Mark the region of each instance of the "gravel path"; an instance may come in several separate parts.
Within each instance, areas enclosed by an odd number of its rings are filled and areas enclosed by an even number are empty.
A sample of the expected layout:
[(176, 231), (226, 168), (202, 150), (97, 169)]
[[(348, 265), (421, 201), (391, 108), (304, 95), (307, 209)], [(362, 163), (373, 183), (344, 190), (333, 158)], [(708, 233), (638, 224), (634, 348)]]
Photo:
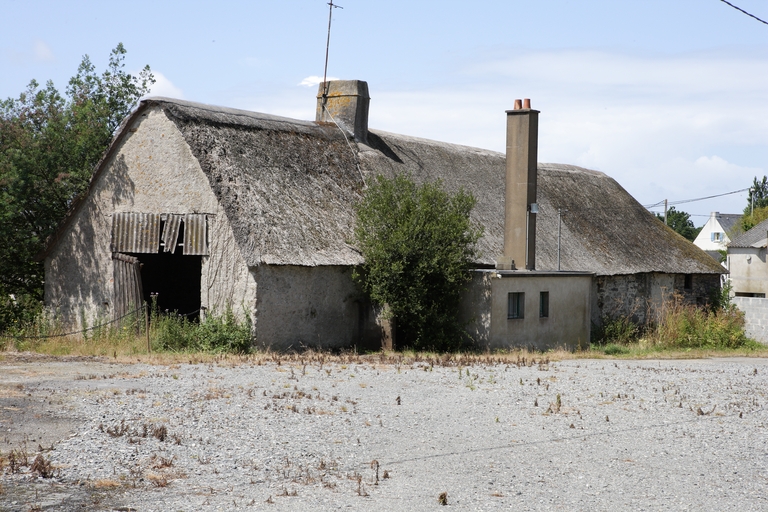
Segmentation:
[[(339, 364), (209, 364), (161, 366), (112, 364), (80, 361), (0, 362), (0, 450), (5, 466), (0, 472), (0, 511), (57, 510), (443, 510), (437, 499), (445, 492), (448, 507), (464, 510), (768, 510), (768, 359), (729, 359), (684, 361), (638, 361), (576, 360), (545, 364), (476, 365), (468, 367), (363, 363)], [(43, 479), (29, 467), (40, 449), (54, 476)], [(11, 473), (8, 455), (13, 447), (26, 452), (28, 464)]]

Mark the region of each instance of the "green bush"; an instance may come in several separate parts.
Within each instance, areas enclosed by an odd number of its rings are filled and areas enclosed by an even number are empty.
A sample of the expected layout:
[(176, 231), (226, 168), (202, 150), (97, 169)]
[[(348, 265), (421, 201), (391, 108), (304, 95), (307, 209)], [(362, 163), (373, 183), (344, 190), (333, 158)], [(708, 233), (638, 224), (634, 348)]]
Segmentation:
[(606, 355), (618, 355), (627, 354), (631, 351), (626, 346), (618, 345), (613, 343), (609, 343), (602, 349)]
[(464, 330), (457, 318), (462, 293), (471, 277), (467, 270), (477, 255), (476, 245), (482, 234), (482, 228), (471, 224), (470, 213), (476, 202), (472, 195), (462, 190), (452, 194), (444, 190), (441, 181), (416, 185), (410, 176), (397, 175), (394, 179), (377, 178), (356, 208), (357, 222), (354, 234), (356, 244), (366, 261), (353, 275), (374, 302), (386, 308), (396, 320), (397, 343), (399, 347), (408, 347), (418, 350), (458, 350), (467, 339)]
[(728, 305), (724, 307), (704, 308), (685, 303), (680, 295), (675, 295), (664, 302), (660, 321), (650, 333), (649, 342), (656, 347), (682, 349), (694, 348), (709, 349), (731, 349), (744, 347), (750, 345), (744, 329), (744, 314), (733, 306)]
[(607, 317), (603, 317), (601, 325), (592, 327), (592, 342), (600, 345), (613, 344), (626, 344), (634, 342), (638, 340), (642, 331), (639, 325), (626, 316), (618, 316), (613, 318)]
[(231, 309), (227, 308), (223, 315), (218, 315), (214, 312), (209, 313), (201, 321), (191, 321), (185, 316), (172, 313), (162, 314), (153, 309), (151, 321), (151, 336), (155, 350), (168, 351), (194, 351), (240, 353), (246, 353), (250, 351), (251, 345), (251, 324), (249, 320), (243, 321), (238, 321)]
[(13, 335), (21, 334), (32, 325), (43, 311), (43, 307), (42, 302), (29, 295), (14, 296), (8, 295), (0, 295), (0, 334)]

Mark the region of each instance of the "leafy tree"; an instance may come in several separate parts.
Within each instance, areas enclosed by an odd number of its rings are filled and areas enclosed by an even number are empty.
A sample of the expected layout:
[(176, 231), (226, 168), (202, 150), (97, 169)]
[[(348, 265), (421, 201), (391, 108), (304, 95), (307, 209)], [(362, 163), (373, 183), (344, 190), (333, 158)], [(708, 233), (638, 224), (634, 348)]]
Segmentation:
[(764, 176), (760, 182), (755, 176), (751, 188), (750, 193), (747, 197), (747, 204), (744, 210), (740, 226), (743, 231), (747, 231), (759, 223), (768, 218), (768, 177)]
[[(108, 146), (117, 127), (142, 95), (147, 94), (155, 80), (148, 65), (136, 77), (124, 72), (125, 49), (120, 42), (111, 53), (107, 70), (98, 76), (88, 56), (84, 56), (75, 76), (70, 79), (63, 97), (49, 80), (43, 88), (34, 79), (19, 97), (0, 101), (0, 236), (3, 240), (0, 253), (0, 308), (12, 294), (12, 304), (29, 304), (42, 299), (44, 271), (41, 264), (33, 261), (33, 257), (42, 249), (45, 241), (71, 206), (75, 198), (85, 190), (95, 166)], [(0, 320), (9, 318), (8, 308), (4, 308)], [(0, 325), (0, 332), (7, 327), (8, 319)], [(21, 313), (9, 315), (18, 319)]]
[[(674, 206), (667, 209), (667, 225), (682, 236), (690, 241), (694, 241), (702, 228), (695, 228), (693, 223), (690, 219), (690, 215), (688, 213), (681, 211), (677, 211)], [(664, 219), (664, 216), (658, 213), (657, 216), (663, 223)]]
[[(750, 215), (750, 210), (746, 210), (744, 215), (741, 218), (740, 225), (740, 232), (745, 232), (752, 228), (764, 220), (768, 218), (768, 206), (755, 209)], [(732, 240), (734, 237), (730, 236)]]
[(482, 235), (482, 228), (471, 224), (470, 213), (476, 202), (472, 195), (462, 190), (453, 195), (445, 191), (440, 181), (416, 186), (410, 176), (399, 175), (393, 179), (378, 177), (356, 208), (357, 222), (354, 234), (356, 242), (366, 261), (354, 275), (375, 303), (388, 306), (390, 314), (396, 319), (398, 344), (422, 350), (451, 350), (459, 348), (464, 340), (463, 330), (457, 319), (461, 295), (470, 277), (467, 270), (477, 254), (476, 244)]
[(751, 214), (753, 210), (755, 210), (768, 207), (768, 177), (764, 176), (759, 182), (757, 177), (753, 178), (750, 195), (747, 196), (747, 204), (744, 210), (744, 215), (746, 216)]

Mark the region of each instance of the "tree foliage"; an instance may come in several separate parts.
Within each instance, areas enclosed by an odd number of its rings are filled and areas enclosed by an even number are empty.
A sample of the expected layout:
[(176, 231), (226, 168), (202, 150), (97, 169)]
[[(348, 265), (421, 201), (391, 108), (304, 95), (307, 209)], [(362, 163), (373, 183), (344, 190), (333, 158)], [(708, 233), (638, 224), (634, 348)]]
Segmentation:
[(756, 177), (753, 178), (753, 183), (750, 189), (750, 192), (747, 198), (747, 204), (743, 212), (745, 216), (751, 214), (752, 210), (768, 207), (768, 177), (764, 176), (761, 181)]
[(761, 181), (755, 176), (747, 199), (747, 204), (744, 210), (740, 225), (742, 231), (747, 231), (759, 223), (768, 218), (768, 177), (764, 176)]
[(462, 190), (454, 194), (447, 192), (439, 181), (416, 186), (410, 176), (399, 175), (393, 179), (378, 177), (356, 208), (357, 220), (354, 236), (366, 262), (354, 274), (375, 303), (387, 306), (397, 322), (397, 341), (399, 345), (422, 350), (451, 350), (459, 348), (464, 339), (463, 330), (457, 318), (461, 295), (470, 277), (467, 271), (477, 252), (477, 243), (482, 234), (482, 228), (471, 224), (470, 213), (476, 202), (472, 195)]
[(0, 101), (0, 235), (3, 239), (0, 249), (0, 297), (7, 298), (12, 294), (16, 303), (42, 299), (44, 272), (41, 264), (33, 261), (34, 256), (41, 250), (46, 239), (62, 219), (76, 197), (86, 189), (95, 166), (108, 146), (112, 136), (121, 121), (155, 81), (148, 65), (136, 77), (124, 71), (125, 48), (120, 43), (111, 53), (107, 69), (99, 76), (88, 56), (84, 56), (75, 76), (71, 78), (63, 96), (49, 80), (43, 88), (34, 79), (19, 97)]
[[(667, 225), (676, 232), (690, 241), (694, 241), (702, 228), (695, 228), (693, 223), (690, 219), (690, 215), (683, 211), (677, 211), (674, 206), (667, 209)], [(661, 213), (656, 215), (660, 220), (664, 221), (664, 217)]]

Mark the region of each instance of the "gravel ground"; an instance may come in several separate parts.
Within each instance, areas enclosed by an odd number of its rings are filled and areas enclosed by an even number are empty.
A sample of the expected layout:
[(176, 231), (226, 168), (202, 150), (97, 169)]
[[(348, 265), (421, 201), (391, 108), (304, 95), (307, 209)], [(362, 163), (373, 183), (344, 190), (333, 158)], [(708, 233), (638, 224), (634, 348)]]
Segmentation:
[[(0, 510), (334, 510), (442, 510), (438, 497), (445, 492), (448, 507), (465, 510), (768, 510), (768, 448), (767, 425), (768, 359), (745, 359), (650, 361), (574, 360), (552, 363), (457, 366), (364, 363), (256, 364), (189, 364), (166, 366), (112, 364), (96, 361), (22, 360), (6, 358), (0, 367), (0, 449), (5, 468), (0, 469)], [(28, 464), (11, 473), (8, 460), (11, 449), (26, 453)], [(30, 467), (39, 451), (52, 474), (44, 478)]]

